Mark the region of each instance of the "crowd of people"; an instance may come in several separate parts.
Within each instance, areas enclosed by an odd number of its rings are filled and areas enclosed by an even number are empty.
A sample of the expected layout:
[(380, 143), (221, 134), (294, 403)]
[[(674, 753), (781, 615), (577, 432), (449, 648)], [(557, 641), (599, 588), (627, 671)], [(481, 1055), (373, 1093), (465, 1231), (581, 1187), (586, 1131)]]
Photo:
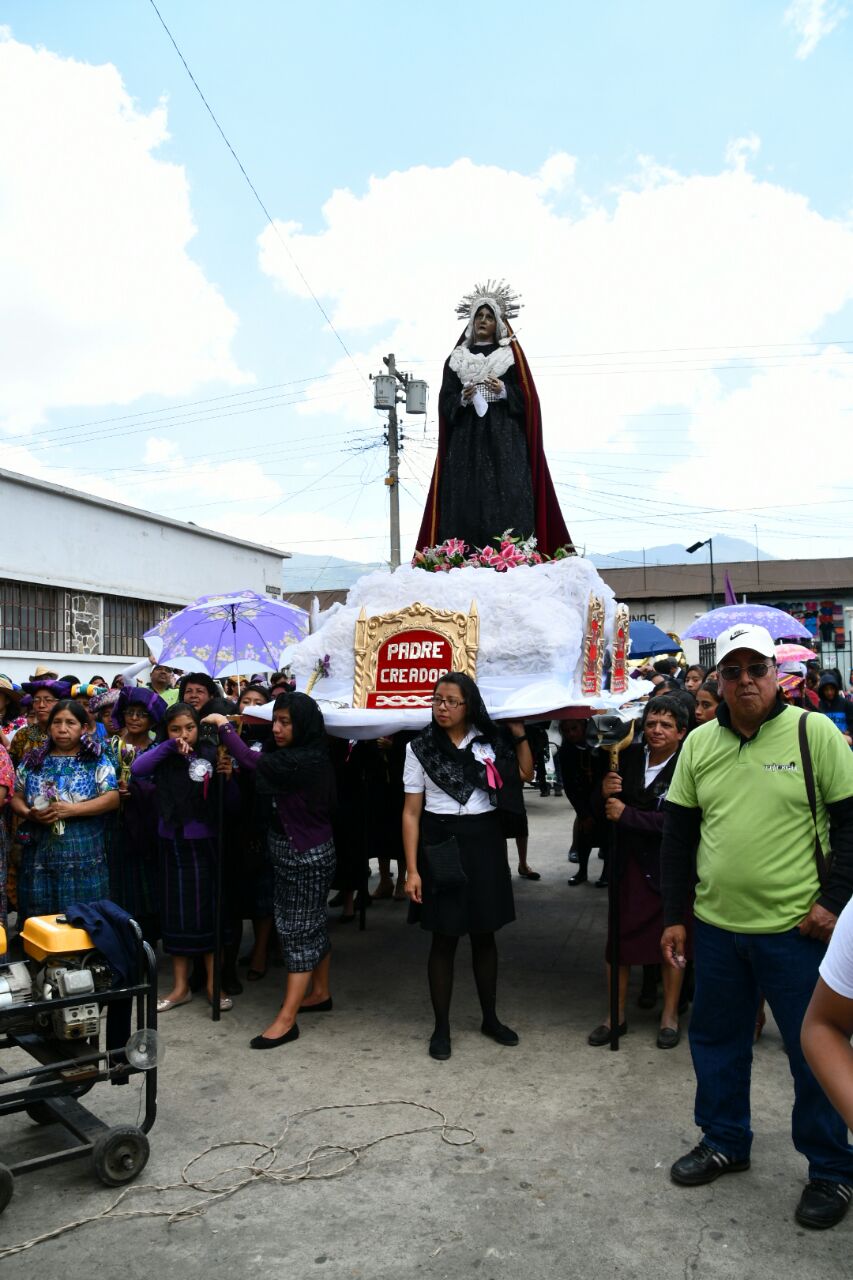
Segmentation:
[[(409, 899), (409, 919), (432, 935), (426, 976), (435, 1019), (427, 1051), (440, 1061), (452, 1054), (450, 1011), (458, 939), (468, 935), (484, 1034), (502, 1046), (517, 1046), (520, 1035), (498, 1018), (498, 931), (516, 918), (507, 841), (516, 840), (518, 875), (539, 879), (528, 863), (524, 783), (544, 789), (549, 745), (541, 726), (493, 722), (472, 679), (452, 672), (437, 682), (427, 729), (356, 743), (328, 737), (318, 703), (295, 690), (286, 672), (220, 685), (203, 672), (177, 674), (161, 666), (141, 662), (112, 682), (39, 668), (21, 687), (0, 675), (0, 911), (21, 929), (27, 918), (106, 898), (124, 909), (171, 960), (171, 988), (157, 1003), (165, 1015), (203, 993), (213, 1002), (217, 865), (222, 858), (222, 1012), (243, 989), (237, 969), (245, 920), (253, 923), (245, 981), (261, 982), (277, 945), (287, 976), (282, 1001), (250, 1047), (270, 1050), (298, 1039), (300, 1015), (331, 1012), (329, 906), (338, 902), (343, 924), (354, 918), (355, 895), (366, 895), (371, 857), (380, 863), (375, 898)], [(767, 1001), (781, 1031), (795, 1081), (793, 1143), (809, 1162), (809, 1181), (796, 1213), (805, 1226), (834, 1226), (853, 1197), (853, 1153), (846, 1139), (853, 1085), (838, 1081), (853, 1028), (850, 908), (828, 959), (827, 944), (853, 889), (853, 701), (837, 672), (777, 662), (771, 637), (754, 626), (720, 638), (714, 671), (666, 658), (639, 670), (654, 686), (617, 772), (591, 744), (586, 719), (560, 720), (554, 773), (574, 812), (569, 887), (588, 884), (590, 856), (598, 848), (603, 866), (594, 886), (619, 893), (619, 937), (607, 939), (603, 963), (618, 962), (618, 1037), (626, 1034), (630, 966), (642, 967), (639, 1006), (660, 1009), (657, 1046), (670, 1051), (681, 1041), (680, 1018), (693, 1001), (689, 1030), (702, 1141), (672, 1166), (672, 1180), (690, 1187), (749, 1166), (749, 1065)], [(609, 1015), (587, 1037), (593, 1048), (612, 1042)], [(607, 852), (620, 860), (611, 885)], [(251, 714), (272, 702), (271, 720)]]

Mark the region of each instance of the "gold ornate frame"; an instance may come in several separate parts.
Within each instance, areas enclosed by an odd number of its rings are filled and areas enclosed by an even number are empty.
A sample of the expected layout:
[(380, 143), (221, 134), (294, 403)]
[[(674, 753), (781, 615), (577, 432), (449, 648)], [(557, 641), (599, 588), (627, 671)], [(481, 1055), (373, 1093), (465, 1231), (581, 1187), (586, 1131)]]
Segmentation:
[(581, 694), (585, 697), (594, 696), (601, 693), (605, 640), (604, 634), (605, 618), (604, 600), (592, 594), (589, 599), (586, 628), (584, 637), (581, 685)]
[(616, 605), (615, 615), (610, 688), (611, 693), (618, 694), (624, 694), (628, 690), (627, 667), (628, 651), (630, 647), (630, 618), (628, 606), (622, 602)]
[(383, 643), (398, 633), (415, 627), (433, 629), (450, 643), (453, 656), (453, 668), (476, 679), (476, 671), (480, 623), (476, 602), (472, 600), (468, 614), (441, 610), (416, 602), (396, 612), (368, 617), (363, 606), (355, 627), (353, 705), (356, 709), (365, 707), (368, 694), (375, 691), (378, 657), (379, 650)]

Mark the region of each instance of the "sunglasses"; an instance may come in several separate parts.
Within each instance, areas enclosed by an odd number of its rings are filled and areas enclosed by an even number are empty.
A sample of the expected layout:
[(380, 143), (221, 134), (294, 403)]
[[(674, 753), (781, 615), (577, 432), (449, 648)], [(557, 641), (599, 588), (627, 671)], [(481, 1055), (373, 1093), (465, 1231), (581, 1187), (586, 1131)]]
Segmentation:
[(774, 669), (775, 664), (768, 661), (748, 665), (744, 667), (736, 665), (725, 665), (717, 668), (720, 678), (728, 682), (736, 682), (745, 671), (752, 679), (760, 679), (766, 676), (770, 670)]

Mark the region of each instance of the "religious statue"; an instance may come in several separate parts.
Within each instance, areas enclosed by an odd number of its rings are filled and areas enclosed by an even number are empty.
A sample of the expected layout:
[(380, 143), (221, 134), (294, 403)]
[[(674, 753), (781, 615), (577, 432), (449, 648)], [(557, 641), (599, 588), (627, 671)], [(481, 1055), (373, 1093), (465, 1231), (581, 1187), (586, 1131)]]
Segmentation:
[(457, 315), (467, 320), (465, 330), (445, 364), (439, 400), (439, 436), (437, 456), (417, 545), (418, 549), (436, 545), (450, 538), (460, 538), (471, 549), (488, 545), (508, 529), (523, 539), (536, 535), (538, 551), (550, 556), (560, 547), (572, 547), (544, 455), (539, 400), (529, 367), (509, 321), (518, 315), (520, 302), (504, 281), (477, 286), (457, 307)]

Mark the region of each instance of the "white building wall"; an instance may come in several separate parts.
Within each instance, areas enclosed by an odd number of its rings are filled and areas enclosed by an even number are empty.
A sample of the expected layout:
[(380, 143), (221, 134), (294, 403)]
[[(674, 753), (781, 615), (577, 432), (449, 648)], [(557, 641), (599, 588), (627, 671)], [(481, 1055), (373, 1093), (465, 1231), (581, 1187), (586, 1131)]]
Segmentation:
[(218, 536), (125, 507), (102, 505), (54, 485), (46, 489), (9, 482), (0, 476), (4, 529), (17, 535), (4, 541), (0, 565), (0, 575), (16, 580), (142, 599), (189, 603), (199, 595), (247, 588), (263, 594), (269, 586), (281, 591), (282, 553)]
[[(6, 535), (0, 548), (0, 578), (61, 588), (81, 596), (112, 595), (134, 600), (161, 601), (180, 607), (203, 594), (218, 594), (244, 589), (281, 596), (283, 554), (275, 550), (213, 533), (51, 485), (0, 472), (0, 492)], [(50, 654), (0, 649), (0, 671), (19, 681), (28, 677), (37, 663), (56, 660), (61, 671), (72, 671), (85, 679), (96, 672), (109, 679), (134, 659), (99, 652)]]

